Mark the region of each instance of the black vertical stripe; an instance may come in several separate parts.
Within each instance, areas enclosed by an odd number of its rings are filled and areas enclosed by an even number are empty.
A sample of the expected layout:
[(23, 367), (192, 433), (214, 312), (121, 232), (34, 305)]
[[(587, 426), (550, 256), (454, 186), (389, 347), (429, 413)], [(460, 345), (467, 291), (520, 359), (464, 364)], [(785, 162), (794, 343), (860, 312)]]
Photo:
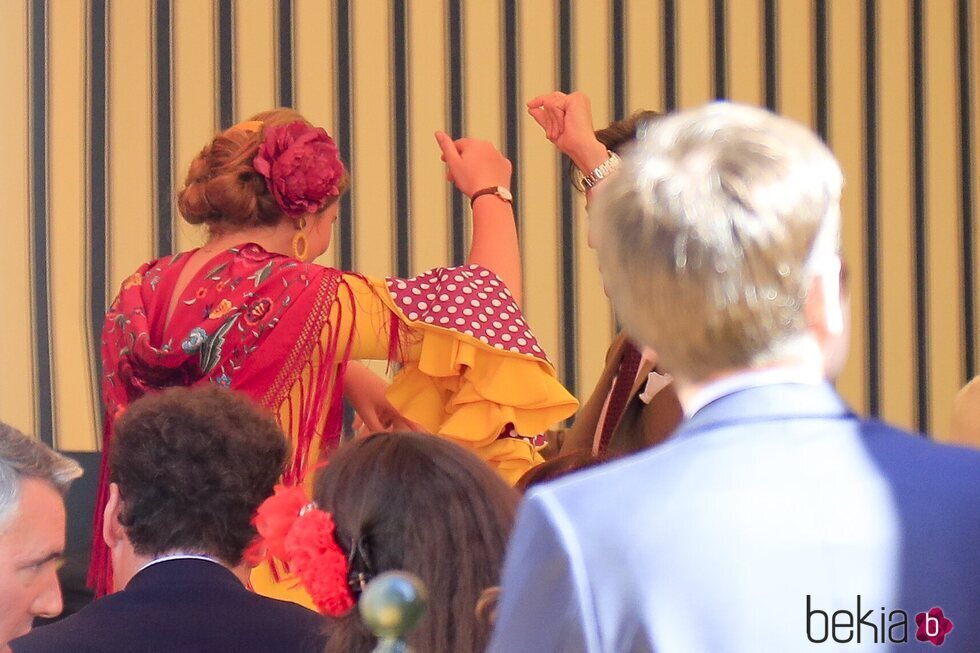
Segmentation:
[(665, 111), (670, 112), (676, 110), (677, 106), (677, 40), (676, 9), (675, 0), (663, 0), (662, 10), (663, 18), (663, 36), (664, 50), (663, 54), (664, 66), (664, 97), (663, 104)]
[(817, 132), (824, 141), (829, 141), (829, 105), (828, 72), (829, 58), (828, 47), (827, 10), (827, 0), (815, 0), (814, 5), (814, 76), (815, 120)]
[(610, 37), (612, 61), (612, 110), (613, 120), (625, 119), (628, 110), (626, 104), (627, 46), (626, 21), (626, 0), (611, 0), (611, 32)]
[(217, 0), (217, 11), (218, 83), (217, 96), (218, 94), (219, 122), (218, 129), (224, 129), (235, 124), (234, 44), (234, 0)]
[[(353, 58), (351, 12), (350, 0), (337, 0), (335, 7), (336, 36), (335, 41), (337, 116), (336, 139), (341, 154), (345, 157), (348, 173), (356, 184), (354, 155), (352, 147), (353, 121), (352, 90), (352, 71), (354, 63)], [(339, 266), (343, 270), (354, 270), (354, 243), (355, 217), (352, 212), (352, 195), (349, 191), (342, 197), (340, 211), (343, 218), (343, 228), (338, 229)]]
[(865, 0), (864, 9), (865, 18), (864, 29), (865, 46), (864, 59), (864, 84), (865, 106), (864, 124), (866, 133), (865, 148), (865, 172), (866, 176), (865, 199), (866, 229), (866, 264), (865, 269), (867, 293), (867, 321), (866, 328), (868, 348), (867, 386), (868, 410), (871, 416), (877, 417), (880, 413), (879, 291), (878, 194), (878, 171), (877, 92), (876, 83), (877, 75), (876, 0)]
[(915, 294), (916, 369), (917, 377), (916, 389), (917, 427), (922, 434), (927, 432), (929, 420), (928, 289), (927, 207), (926, 124), (924, 52), (924, 21), (922, 0), (912, 0), (911, 11), (912, 50), (911, 54), (912, 94), (912, 177), (915, 181), (913, 195), (913, 226)]
[[(627, 63), (626, 0), (612, 0), (611, 15), (611, 35), (613, 70), (612, 80), (613, 84), (612, 94), (613, 100), (613, 119), (617, 120), (625, 118), (631, 110), (627, 108)], [(617, 333), (622, 330), (622, 326), (615, 314), (615, 310), (611, 310), (611, 320), (613, 331)]]
[(975, 289), (976, 285), (974, 275), (976, 260), (974, 245), (973, 203), (974, 199), (973, 135), (975, 120), (971, 108), (973, 70), (971, 64), (970, 0), (958, 0), (958, 33), (957, 37), (959, 86), (958, 91), (960, 142), (961, 235), (963, 246), (962, 256), (963, 276), (962, 294), (964, 311), (964, 360), (965, 382), (977, 374), (977, 349)]
[(764, 0), (763, 9), (764, 85), (765, 106), (772, 111), (778, 111), (778, 75), (779, 71), (778, 64), (778, 25), (776, 0)]
[(276, 32), (277, 42), (277, 104), (282, 107), (294, 107), (294, 39), (293, 30), (294, 0), (278, 0), (275, 5), (277, 26)]
[[(559, 157), (560, 201), (560, 237), (561, 249), (560, 266), (562, 317), (562, 336), (561, 369), (564, 383), (573, 395), (577, 391), (577, 339), (576, 298), (576, 274), (575, 255), (576, 249), (574, 204), (573, 189)], [(558, 28), (559, 78), (560, 90), (567, 93), (573, 91), (573, 21), (571, 0), (558, 0)]]
[(712, 16), (714, 41), (713, 49), (714, 94), (716, 99), (725, 99), (727, 95), (727, 77), (726, 64), (727, 60), (726, 17), (726, 0), (714, 0)]
[[(336, 112), (337, 118), (335, 139), (346, 164), (348, 174), (356, 185), (354, 153), (352, 147), (352, 138), (354, 126), (353, 107), (352, 74), (354, 63), (353, 57), (351, 0), (336, 0), (334, 19), (335, 29), (335, 56)], [(353, 204), (351, 192), (346, 192), (340, 200), (341, 227), (337, 229), (339, 266), (341, 270), (349, 271), (355, 268), (354, 234), (355, 230), (355, 217), (352, 210)], [(353, 422), (356, 414), (345, 398), (342, 433), (353, 434)]]
[[(461, 0), (447, 0), (447, 20), (448, 38), (447, 57), (449, 84), (449, 112), (451, 136), (455, 138), (461, 137), (464, 131), (463, 98), (463, 17)], [(450, 195), (450, 216), (451, 258), (453, 265), (462, 265), (465, 260), (465, 242), (464, 197), (460, 192), (452, 191)]]
[[(87, 169), (88, 269), (86, 289), (88, 296), (90, 318), (89, 341), (92, 352), (98, 351), (102, 324), (106, 308), (108, 236), (107, 223), (108, 204), (107, 163), (107, 107), (108, 87), (107, 80), (108, 20), (106, 0), (89, 0), (88, 67), (88, 106)], [(101, 406), (101, 376), (96, 376), (92, 379), (95, 389), (95, 394)]]
[(520, 50), (519, 33), (519, 18), (517, 0), (504, 0), (503, 8), (504, 16), (503, 31), (504, 53), (505, 117), (505, 154), (512, 163), (511, 189), (513, 197), (513, 210), (520, 235), (520, 125), (524, 112), (524, 104), (520, 95), (519, 80)]
[(172, 40), (173, 36), (172, 15), (172, 0), (156, 0), (154, 6), (153, 40), (154, 50), (154, 115), (155, 223), (155, 256), (163, 256), (172, 252), (174, 244), (173, 228), (173, 157)]
[(409, 135), (408, 80), (408, 41), (407, 0), (392, 0), (392, 42), (393, 82), (393, 103), (395, 202), (393, 218), (396, 241), (394, 267), (398, 276), (405, 278), (411, 275), (411, 216), (409, 178)]
[(35, 401), (35, 429), (37, 437), (49, 445), (53, 445), (53, 429), (54, 425), (49, 292), (48, 193), (47, 129), (48, 117), (47, 92), (48, 78), (46, 65), (47, 55), (47, 0), (32, 0), (30, 7), (30, 114), (31, 136), (30, 141), (31, 239), (32, 313), (32, 330), (34, 335)]

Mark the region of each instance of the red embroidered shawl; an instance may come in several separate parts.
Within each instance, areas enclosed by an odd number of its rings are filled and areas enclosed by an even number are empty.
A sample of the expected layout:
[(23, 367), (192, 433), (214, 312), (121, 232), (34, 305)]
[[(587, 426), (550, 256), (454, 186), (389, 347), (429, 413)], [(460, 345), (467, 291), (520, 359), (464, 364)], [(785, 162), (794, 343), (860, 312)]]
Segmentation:
[[(112, 589), (109, 553), (101, 538), (103, 509), (107, 500), (108, 468), (113, 423), (133, 401), (147, 393), (169, 387), (215, 383), (243, 392), (274, 412), (286, 401), (293, 401), (289, 391), (303, 378), (298, 405), (289, 414), (299, 416), (299, 424), (284, 425), (297, 437), (295, 457), (284, 478), (288, 485), (299, 481), (307, 463), (311, 442), (318, 433), (323, 447), (337, 443), (342, 425), (342, 377), (352, 337), (340, 338), (339, 324), (332, 325), (325, 343), (321, 338), (335, 303), (342, 272), (267, 252), (254, 243), (222, 252), (206, 263), (183, 290), (169, 324), (165, 323), (178, 277), (192, 252), (178, 254), (144, 264), (125, 281), (105, 317), (102, 342), (104, 421), (102, 463), (89, 580), (99, 596)], [(318, 431), (327, 410), (324, 432)]]

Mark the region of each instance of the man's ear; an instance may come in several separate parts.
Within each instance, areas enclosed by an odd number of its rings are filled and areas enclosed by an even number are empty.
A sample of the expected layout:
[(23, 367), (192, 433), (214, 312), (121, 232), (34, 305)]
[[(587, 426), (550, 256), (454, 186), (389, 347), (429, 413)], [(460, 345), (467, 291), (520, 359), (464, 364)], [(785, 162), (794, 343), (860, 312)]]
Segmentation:
[(109, 488), (109, 497), (104, 511), (103, 520), (103, 538), (108, 547), (111, 549), (115, 548), (125, 537), (124, 530), (120, 522), (120, 517), (122, 509), (122, 503), (119, 491), (119, 487), (117, 483), (110, 483)]
[(844, 307), (844, 296), (842, 290), (841, 260), (835, 256), (832, 262), (827, 263), (814, 276), (811, 282), (805, 305), (805, 313), (809, 329), (822, 341), (841, 336), (845, 330)]

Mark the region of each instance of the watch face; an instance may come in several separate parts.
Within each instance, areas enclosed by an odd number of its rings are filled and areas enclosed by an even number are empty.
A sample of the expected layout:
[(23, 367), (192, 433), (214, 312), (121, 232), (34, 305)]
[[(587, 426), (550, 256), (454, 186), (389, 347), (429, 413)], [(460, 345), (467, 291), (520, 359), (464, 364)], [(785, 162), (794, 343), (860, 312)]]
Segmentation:
[(500, 196), (503, 199), (507, 201), (513, 201), (513, 197), (511, 192), (506, 188), (502, 186), (497, 186), (496, 190), (496, 194)]

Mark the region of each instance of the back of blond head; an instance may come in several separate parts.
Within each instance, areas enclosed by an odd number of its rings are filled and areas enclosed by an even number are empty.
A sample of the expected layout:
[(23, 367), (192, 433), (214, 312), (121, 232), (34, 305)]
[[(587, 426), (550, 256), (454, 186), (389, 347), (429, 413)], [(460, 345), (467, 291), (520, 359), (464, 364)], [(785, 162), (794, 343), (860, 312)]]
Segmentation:
[(661, 118), (643, 127), (619, 174), (607, 181), (590, 211), (591, 227), (607, 289), (624, 326), (641, 343), (656, 348), (665, 367), (675, 375), (695, 383), (725, 371), (761, 365), (787, 355), (806, 335), (805, 301), (815, 268), (838, 253), (842, 172), (830, 151), (810, 130), (760, 109), (726, 103), (718, 103)]

